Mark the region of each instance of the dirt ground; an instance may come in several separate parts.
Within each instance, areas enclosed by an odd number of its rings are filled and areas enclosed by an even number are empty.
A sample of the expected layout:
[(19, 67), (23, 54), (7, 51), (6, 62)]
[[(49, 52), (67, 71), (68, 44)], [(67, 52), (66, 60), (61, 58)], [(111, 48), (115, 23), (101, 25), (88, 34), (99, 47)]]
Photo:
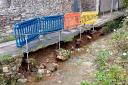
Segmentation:
[[(61, 47), (67, 49), (72, 49), (74, 50), (71, 57), (68, 61), (64, 62), (60, 62), (56, 61), (55, 55), (55, 51), (58, 47), (57, 46), (59, 45), (53, 45), (48, 47), (44, 49), (41, 49), (36, 52), (32, 53), (30, 53), (30, 56), (34, 58), (39, 62), (37, 63), (45, 63), (47, 65), (49, 63), (57, 63), (59, 66), (58, 70), (55, 72), (49, 77), (43, 77), (43, 79), (39, 82), (30, 82), (25, 85), (80, 85), (80, 83), (82, 80), (86, 80), (90, 82), (94, 80), (95, 78), (94, 71), (95, 73), (96, 67), (95, 62), (96, 56), (96, 52), (101, 49), (110, 49), (105, 47), (107, 46), (108, 47), (110, 37), (110, 35), (102, 36), (100, 36), (102, 32), (98, 31), (93, 35), (87, 32), (82, 34), (82, 39), (80, 49), (74, 49), (71, 47), (75, 47), (75, 43), (77, 38), (78, 40), (79, 36), (75, 37), (74, 41), (67, 43), (61, 43)], [(90, 40), (88, 37), (88, 35), (92, 37)], [(25, 74), (27, 77), (26, 73)]]

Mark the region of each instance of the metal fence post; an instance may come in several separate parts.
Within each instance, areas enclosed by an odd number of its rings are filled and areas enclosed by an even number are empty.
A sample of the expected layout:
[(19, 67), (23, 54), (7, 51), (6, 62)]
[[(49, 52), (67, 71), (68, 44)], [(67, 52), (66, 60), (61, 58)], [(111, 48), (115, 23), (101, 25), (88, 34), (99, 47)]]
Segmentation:
[(61, 31), (59, 31), (59, 50), (61, 47), (61, 43), (60, 45), (61, 39)]
[(29, 57), (28, 44), (28, 35), (26, 33), (25, 37), (26, 43), (26, 48), (27, 58), (28, 68), (28, 72), (30, 70), (29, 61)]
[(93, 22), (93, 31), (95, 31), (95, 27)]
[(82, 35), (81, 26), (80, 29), (80, 41), (82, 39)]
[(111, 0), (111, 14), (113, 11), (113, 2), (115, 1)]

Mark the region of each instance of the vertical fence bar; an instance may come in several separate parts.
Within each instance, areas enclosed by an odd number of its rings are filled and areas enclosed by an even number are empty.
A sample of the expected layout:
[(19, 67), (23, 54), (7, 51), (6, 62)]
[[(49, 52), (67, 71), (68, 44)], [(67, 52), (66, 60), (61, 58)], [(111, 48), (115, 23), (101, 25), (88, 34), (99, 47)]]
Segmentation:
[(61, 43), (60, 45), (61, 39), (61, 31), (59, 31), (59, 50), (61, 47)]
[[(80, 14), (82, 14), (82, 1), (80, 0), (80, 6), (79, 4), (80, 8)], [(80, 41), (82, 36), (81, 31), (81, 26), (80, 28)], [(81, 15), (80, 16), (81, 18)]]
[(113, 11), (113, 2), (115, 1), (111, 0), (111, 14)]
[(29, 71), (30, 70), (29, 61), (29, 57), (28, 44), (28, 35), (26, 33), (25, 37), (26, 41), (26, 48), (27, 58), (28, 70)]

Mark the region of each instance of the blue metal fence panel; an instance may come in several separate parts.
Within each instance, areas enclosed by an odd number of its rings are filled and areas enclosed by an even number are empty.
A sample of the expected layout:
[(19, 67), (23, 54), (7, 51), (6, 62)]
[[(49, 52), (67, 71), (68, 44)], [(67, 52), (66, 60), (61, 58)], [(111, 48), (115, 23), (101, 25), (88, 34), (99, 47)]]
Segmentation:
[(19, 48), (23, 47), (26, 43), (25, 35), (29, 35), (27, 37), (27, 41), (28, 43), (38, 38), (40, 34), (41, 35), (44, 35), (55, 31), (62, 30), (64, 27), (64, 17), (63, 15), (60, 15), (56, 16), (50, 16), (38, 18), (36, 18), (29, 20), (24, 21), (14, 25), (14, 31), (16, 38), (16, 44), (18, 48)]
[(41, 27), (42, 28), (38, 31), (44, 34), (46, 34), (56, 31), (62, 30), (64, 27), (64, 16), (62, 15), (58, 15), (56, 16), (49, 16), (40, 18)]
[(18, 48), (19, 46), (19, 48), (24, 46), (26, 44), (25, 35), (29, 34), (28, 35), (27, 43), (28, 41), (28, 43), (32, 41), (37, 38), (38, 38), (39, 34), (35, 34), (38, 33), (38, 29), (40, 29), (40, 25), (39, 20), (38, 18), (33, 18), (35, 19), (28, 20), (18, 23), (14, 25), (14, 31), (16, 38), (16, 44)]

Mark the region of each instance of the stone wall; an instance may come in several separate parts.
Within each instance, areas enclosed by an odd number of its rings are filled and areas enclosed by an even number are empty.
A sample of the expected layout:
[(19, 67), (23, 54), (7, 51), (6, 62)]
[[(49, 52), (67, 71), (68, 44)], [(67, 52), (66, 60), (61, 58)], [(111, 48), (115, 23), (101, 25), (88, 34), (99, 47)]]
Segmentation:
[(71, 6), (72, 0), (11, 0), (11, 4), (9, 8), (6, 8), (0, 9), (0, 15), (16, 15), (14, 16), (21, 14), (22, 16), (23, 17), (28, 17), (26, 18), (31, 17), (42, 15), (51, 15), (62, 14), (66, 12), (70, 12), (71, 10)]

